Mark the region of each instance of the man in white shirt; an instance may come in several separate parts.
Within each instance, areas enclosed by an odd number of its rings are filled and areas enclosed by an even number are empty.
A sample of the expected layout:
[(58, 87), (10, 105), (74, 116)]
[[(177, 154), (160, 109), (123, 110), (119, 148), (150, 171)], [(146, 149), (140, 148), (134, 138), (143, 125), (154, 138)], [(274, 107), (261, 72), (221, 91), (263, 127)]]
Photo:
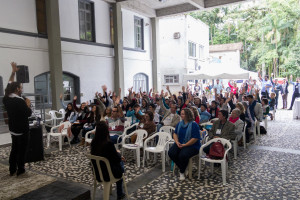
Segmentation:
[(213, 88), (214, 90), (215, 88), (218, 95), (222, 93), (222, 89), (225, 87), (219, 82), (219, 78), (218, 80), (217, 78), (216, 83)]

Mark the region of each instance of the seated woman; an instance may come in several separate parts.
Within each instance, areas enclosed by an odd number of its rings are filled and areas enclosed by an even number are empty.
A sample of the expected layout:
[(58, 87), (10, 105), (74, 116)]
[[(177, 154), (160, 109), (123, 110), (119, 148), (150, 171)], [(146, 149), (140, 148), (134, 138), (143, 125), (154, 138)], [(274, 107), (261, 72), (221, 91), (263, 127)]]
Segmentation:
[[(97, 124), (96, 129), (96, 131), (95, 136), (92, 141), (91, 144), (91, 154), (96, 156), (100, 156), (105, 158), (108, 159), (110, 164), (112, 173), (115, 178), (121, 178), (124, 172), (124, 165), (123, 161), (125, 161), (124, 157), (121, 157), (120, 153), (116, 151), (114, 144), (110, 141), (109, 132), (108, 126), (105, 121), (101, 121)], [(123, 179), (120, 179), (120, 180), (116, 182), (117, 188), (117, 199), (123, 199), (125, 198), (125, 194), (123, 192)], [(103, 177), (105, 181), (109, 181), (109, 175), (107, 170), (108, 169), (101, 166), (103, 165), (100, 164), (103, 175)], [(100, 178), (96, 164), (95, 160), (93, 163), (97, 180), (100, 181)]]
[(74, 137), (70, 143), (73, 144), (79, 143), (80, 141), (78, 137), (79, 134), (84, 125), (87, 121), (88, 115), (89, 115), (89, 111), (88, 104), (85, 102), (81, 103), (80, 107), (78, 108), (76, 104), (77, 96), (75, 96), (73, 100), (73, 105), (75, 110), (77, 111), (78, 115), (76, 122), (75, 121), (73, 125), (72, 123), (71, 131)]
[(100, 111), (99, 107), (97, 105), (93, 105), (92, 108), (92, 109), (88, 117), (87, 118), (87, 122), (84, 124), (82, 134), (82, 139), (80, 145), (84, 145), (85, 143), (85, 137), (86, 133), (94, 129), (96, 125), (96, 123), (98, 123), (99, 122), (101, 118)]
[(241, 140), (244, 127), (244, 122), (240, 119), (240, 115), (241, 111), (237, 108), (233, 110), (230, 117), (229, 118), (229, 122), (233, 123), (235, 126), (235, 133), (238, 137), (238, 141)]
[(149, 111), (153, 113), (154, 119), (155, 124), (157, 124), (161, 121), (159, 119), (159, 115), (156, 111), (155, 112), (156, 108), (155, 104), (151, 103), (149, 106)]
[(201, 140), (199, 127), (197, 123), (194, 120), (193, 112), (190, 109), (186, 108), (181, 111), (181, 117), (182, 121), (178, 123), (176, 127), (175, 132), (173, 135), (175, 142), (168, 152), (169, 157), (173, 160), (180, 170), (180, 176), (179, 180), (183, 180), (186, 178), (185, 177), (184, 173), (188, 165), (189, 159), (194, 156), (198, 154), (201, 145), (200, 140)]
[(105, 120), (106, 120), (111, 117), (112, 112), (112, 108), (111, 107), (107, 107), (105, 110), (104, 115)]
[[(143, 129), (147, 131), (148, 135), (148, 137), (155, 133), (156, 129), (156, 126), (153, 120), (154, 117), (152, 112), (150, 111), (146, 111), (144, 115), (140, 115), (138, 111), (135, 114), (136, 118), (140, 120), (140, 122), (138, 128), (139, 129)], [(134, 143), (135, 143), (137, 136), (136, 134), (135, 134), (131, 136), (131, 142)]]
[(219, 107), (218, 109), (218, 104), (217, 102), (213, 100), (211, 103), (211, 105), (208, 110), (208, 111), (211, 115), (211, 116), (210, 120), (218, 117)]
[(198, 124), (200, 123), (200, 116), (196, 106), (191, 106), (191, 110), (193, 113), (194, 117), (194, 121)]
[(236, 105), (236, 108), (240, 110), (240, 114), (239, 118), (243, 121), (245, 122), (245, 109), (244, 105), (240, 102), (239, 101)]
[[(62, 99), (63, 95), (61, 93), (60, 97), (60, 101), (61, 105), (65, 110), (65, 116), (63, 122), (69, 121), (70, 123), (74, 123), (77, 119), (77, 113), (74, 108), (72, 104), (73, 103), (68, 103), (66, 107)], [(68, 137), (70, 138), (72, 134), (71, 129), (71, 127), (69, 127), (67, 131), (68, 133)], [(58, 130), (59, 130), (60, 133), (64, 127), (65, 126), (61, 125)], [(64, 140), (64, 142), (67, 142), (68, 141), (66, 137)]]

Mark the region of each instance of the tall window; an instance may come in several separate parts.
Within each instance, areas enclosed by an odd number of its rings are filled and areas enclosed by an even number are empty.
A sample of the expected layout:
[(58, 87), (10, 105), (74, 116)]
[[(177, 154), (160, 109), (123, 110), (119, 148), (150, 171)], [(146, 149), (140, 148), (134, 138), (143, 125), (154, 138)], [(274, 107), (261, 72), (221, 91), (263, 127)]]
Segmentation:
[(79, 0), (79, 20), (80, 38), (81, 40), (92, 41), (94, 42), (95, 40), (95, 34), (94, 15), (94, 3), (90, 1), (86, 0)]
[(143, 23), (143, 19), (135, 16), (134, 19), (134, 31), (135, 39), (134, 37), (135, 41), (135, 48), (138, 49), (142, 49), (143, 51), (144, 47), (144, 34)]
[(196, 57), (196, 44), (192, 42), (189, 41), (188, 44), (188, 52), (190, 57)]
[(36, 8), (37, 24), (37, 29), (39, 34), (42, 34), (47, 35), (47, 31), (46, 12), (46, 5), (45, 0), (36, 0)]
[(148, 76), (142, 73), (137, 73), (139, 74), (134, 75), (133, 80), (133, 91), (138, 92), (139, 92), (140, 89), (140, 87), (142, 92), (148, 92)]
[(204, 59), (204, 46), (200, 45), (199, 46), (199, 59), (202, 59), (200, 60)]
[(164, 78), (165, 84), (170, 84), (179, 83), (179, 75), (164, 75)]

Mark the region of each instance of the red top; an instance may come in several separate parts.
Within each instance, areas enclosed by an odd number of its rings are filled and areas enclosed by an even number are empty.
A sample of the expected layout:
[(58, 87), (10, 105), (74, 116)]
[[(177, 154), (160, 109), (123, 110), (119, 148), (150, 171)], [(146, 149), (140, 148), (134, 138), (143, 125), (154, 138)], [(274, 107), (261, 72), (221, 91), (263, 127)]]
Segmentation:
[(238, 87), (235, 87), (230, 84), (230, 82), (228, 82), (228, 84), (231, 89), (231, 93), (236, 94), (238, 89)]

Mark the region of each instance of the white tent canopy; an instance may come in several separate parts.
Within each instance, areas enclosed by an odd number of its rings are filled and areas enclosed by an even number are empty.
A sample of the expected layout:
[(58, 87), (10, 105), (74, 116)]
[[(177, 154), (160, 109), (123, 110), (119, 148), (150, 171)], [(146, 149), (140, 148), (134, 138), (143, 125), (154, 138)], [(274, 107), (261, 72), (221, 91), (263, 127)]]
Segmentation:
[(223, 64), (225, 63), (212, 63), (207, 67), (203, 68), (200, 70), (194, 73), (188, 74), (183, 75), (183, 80), (185, 81), (190, 80), (209, 79), (249, 79), (250, 73), (249, 71), (237, 67), (227, 66)]

